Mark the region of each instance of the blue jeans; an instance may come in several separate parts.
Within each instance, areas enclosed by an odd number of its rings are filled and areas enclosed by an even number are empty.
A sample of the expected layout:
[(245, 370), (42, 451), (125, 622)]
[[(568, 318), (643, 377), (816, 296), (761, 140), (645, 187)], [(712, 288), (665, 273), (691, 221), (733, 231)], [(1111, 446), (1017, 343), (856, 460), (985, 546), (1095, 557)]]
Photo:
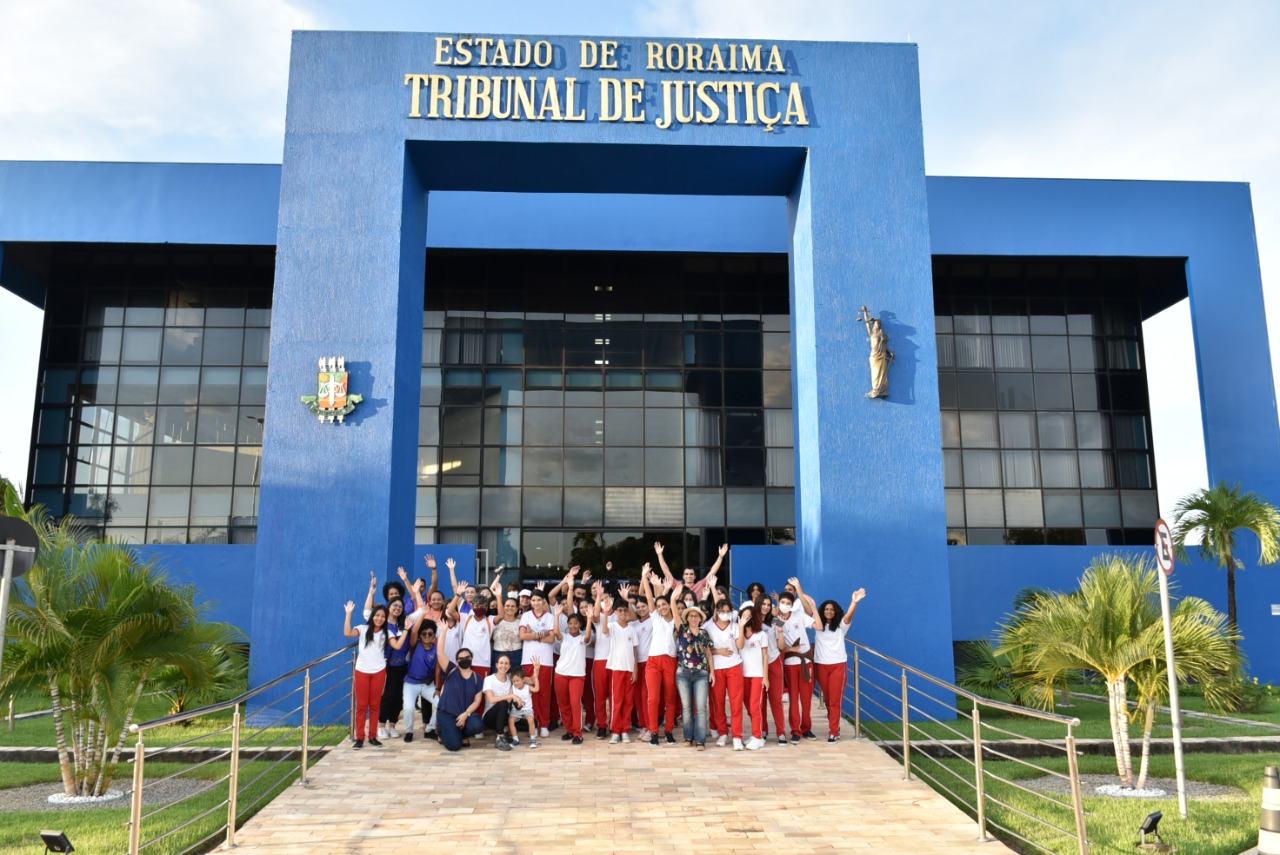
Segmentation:
[(479, 714), (473, 713), (467, 718), (464, 727), (460, 729), (457, 725), (456, 720), (458, 713), (448, 713), (442, 710), (438, 714), (437, 726), (442, 745), (451, 752), (455, 752), (461, 749), (463, 739), (483, 734), (484, 724)]
[(677, 688), (683, 708), (683, 733), (685, 740), (700, 744), (705, 743), (708, 725), (709, 672), (705, 670), (690, 670), (679, 667), (676, 674)]

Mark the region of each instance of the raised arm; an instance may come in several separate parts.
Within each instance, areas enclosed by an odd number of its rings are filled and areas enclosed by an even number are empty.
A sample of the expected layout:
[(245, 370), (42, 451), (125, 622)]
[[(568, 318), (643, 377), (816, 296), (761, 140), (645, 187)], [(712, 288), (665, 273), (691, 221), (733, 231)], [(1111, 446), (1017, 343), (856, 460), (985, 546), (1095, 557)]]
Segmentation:
[(503, 590), (501, 582), (502, 573), (504, 569), (504, 565), (500, 565), (495, 569), (494, 579), (489, 588), (494, 599), (495, 609), (499, 610), (502, 603), (502, 596)]
[(865, 588), (860, 588), (853, 592), (850, 604), (843, 618), (844, 632), (847, 635), (853, 616), (858, 604), (866, 595)]
[(718, 550), (717, 558), (710, 569), (707, 578), (718, 577), (718, 573), (722, 565), (725, 558), (728, 555), (730, 547), (727, 543), (721, 545)]
[(800, 581), (798, 577), (792, 577), (787, 581), (795, 588), (797, 600), (808, 615), (816, 621), (818, 617), (815, 603), (811, 597), (804, 593)]
[(612, 614), (614, 601), (611, 596), (605, 596), (600, 601), (602, 607), (601, 616), (602, 630), (605, 635), (610, 635), (610, 623), (609, 618)]
[(645, 599), (648, 605), (650, 612), (656, 611), (655, 599), (651, 583), (650, 577), (656, 575), (652, 573), (651, 566), (647, 561), (642, 567), (641, 571), (640, 588), (640, 593)]
[(388, 645), (398, 651), (403, 650), (405, 646), (410, 640), (410, 635), (408, 631), (402, 631), (397, 636), (388, 636)]
[(539, 659), (536, 655), (532, 655), (530, 664), (533, 666), (533, 675), (531, 691), (536, 694), (540, 692), (539, 683), (539, 676), (540, 668), (538, 667), (540, 663)]
[(451, 557), (446, 560), (446, 566), (449, 571), (452, 588), (455, 596), (460, 595), (463, 591), (458, 582), (456, 574), (456, 561)]
[(430, 570), (430, 583), (425, 596), (429, 599), (431, 594), (438, 590), (438, 570), (436, 561), (433, 555), (429, 554), (425, 558), (426, 567)]
[(412, 597), (414, 602), (415, 610), (421, 612), (426, 610), (426, 604), (421, 594), (415, 586), (410, 584), (406, 570), (402, 567), (398, 567), (397, 571), (407, 591), (411, 592)]
[(371, 577), (370, 584), (364, 607), (364, 612), (371, 612), (374, 605), (375, 592), (377, 587), (377, 575), (375, 571), (371, 571)]
[(665, 579), (670, 583), (673, 578), (669, 568), (664, 558), (664, 546), (659, 542), (654, 542), (654, 548), (659, 566)]
[(594, 607), (588, 604), (580, 614), (585, 624), (583, 631), (583, 641), (584, 645), (590, 643), (593, 630), (594, 618)]
[(563, 641), (564, 634), (560, 626), (560, 619), (562, 612), (562, 607), (558, 602), (553, 608), (553, 629), (556, 641)]
[(351, 626), (351, 617), (355, 606), (354, 601), (348, 601), (345, 606), (344, 636), (350, 638), (358, 638), (360, 633)]

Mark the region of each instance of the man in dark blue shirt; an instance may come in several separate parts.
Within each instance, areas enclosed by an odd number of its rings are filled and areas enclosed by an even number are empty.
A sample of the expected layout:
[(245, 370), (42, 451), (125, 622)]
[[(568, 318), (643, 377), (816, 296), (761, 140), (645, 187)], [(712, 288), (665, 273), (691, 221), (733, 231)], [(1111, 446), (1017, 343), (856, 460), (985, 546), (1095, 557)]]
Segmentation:
[(482, 680), (471, 668), (473, 656), (468, 648), (462, 647), (456, 653), (456, 667), (451, 669), (445, 679), (440, 699), (437, 725), (442, 745), (449, 751), (459, 751), (464, 740), (481, 734), (485, 728), (478, 712), (482, 702)]

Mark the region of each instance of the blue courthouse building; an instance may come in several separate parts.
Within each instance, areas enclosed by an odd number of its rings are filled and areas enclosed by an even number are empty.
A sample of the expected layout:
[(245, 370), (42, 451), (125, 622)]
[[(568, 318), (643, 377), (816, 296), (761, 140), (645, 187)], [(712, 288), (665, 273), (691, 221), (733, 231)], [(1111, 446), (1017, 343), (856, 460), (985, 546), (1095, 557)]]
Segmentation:
[[(0, 162), (0, 284), (45, 310), (28, 498), (147, 548), (251, 634), (256, 678), (277, 674), (340, 643), (341, 603), (364, 594), (368, 572), (422, 574), (424, 554), (455, 557), (468, 580), (504, 563), (526, 578), (552, 578), (574, 563), (636, 570), (661, 540), (672, 566), (707, 567), (727, 541), (735, 585), (799, 575), (819, 598), (866, 586), (856, 637), (938, 675), (952, 674), (952, 641), (989, 635), (1023, 586), (1069, 587), (1096, 554), (1149, 547), (1158, 508), (1142, 321), (1189, 300), (1209, 474), (1280, 499), (1280, 440), (1249, 187), (1239, 184), (926, 177), (915, 45), (300, 31), (293, 39), (283, 165)], [(1241, 625), (1255, 675), (1280, 680), (1279, 574), (1265, 570), (1240, 574)], [(882, 322), (893, 353), (887, 397), (872, 398), (865, 308)], [(1224, 604), (1221, 573), (1197, 562), (1175, 576), (1182, 589)], [(347, 370), (348, 407), (328, 374), (330, 356)]]

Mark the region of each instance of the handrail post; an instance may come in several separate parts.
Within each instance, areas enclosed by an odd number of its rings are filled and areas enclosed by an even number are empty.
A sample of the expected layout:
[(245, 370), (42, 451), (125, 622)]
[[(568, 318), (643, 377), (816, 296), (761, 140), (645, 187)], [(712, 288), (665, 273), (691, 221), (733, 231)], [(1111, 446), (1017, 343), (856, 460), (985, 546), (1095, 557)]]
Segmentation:
[(11, 696), (8, 702), (8, 712), (7, 716), (8, 724), (8, 730), (12, 733), (15, 729), (15, 697)]
[(1067, 754), (1072, 794), (1072, 803), (1075, 820), (1079, 855), (1088, 855), (1088, 845), (1086, 824), (1075, 739), (1072, 733), (1072, 728), (1068, 725), (1068, 733), (1065, 740), (1065, 746)]
[(859, 651), (856, 646), (853, 651), (854, 655), (854, 716), (854, 736), (856, 740), (861, 738), (861, 714), (860, 671), (860, 664)]
[(356, 672), (355, 668), (358, 655), (358, 651), (353, 651), (352, 658), (352, 670), (350, 678), (351, 682), (351, 702), (349, 720), (349, 736), (354, 742), (355, 736), (355, 728), (357, 715), (355, 685), (355, 676)]
[(129, 842), (128, 855), (138, 855), (140, 848), (140, 844), (145, 753), (143, 732), (138, 730), (134, 756), (133, 788), (130, 819)]
[(241, 715), (240, 706), (238, 703), (233, 714), (232, 731), (231, 763), (228, 807), (226, 848), (235, 848), (235, 841), (237, 806), (240, 747)]
[(303, 699), (303, 715), (301, 735), (300, 779), (303, 786), (308, 786), (307, 773), (311, 688), (310, 667), (304, 674)]
[(903, 759), (904, 763), (904, 780), (911, 780), (910, 761), (910, 749), (908, 679), (907, 671), (903, 667), (901, 680), (902, 706)]
[(972, 709), (972, 717), (974, 740), (974, 758), (977, 820), (979, 833), (978, 842), (984, 842), (988, 840), (987, 833), (985, 803), (985, 785), (983, 761), (983, 751), (980, 709), (976, 702)]

